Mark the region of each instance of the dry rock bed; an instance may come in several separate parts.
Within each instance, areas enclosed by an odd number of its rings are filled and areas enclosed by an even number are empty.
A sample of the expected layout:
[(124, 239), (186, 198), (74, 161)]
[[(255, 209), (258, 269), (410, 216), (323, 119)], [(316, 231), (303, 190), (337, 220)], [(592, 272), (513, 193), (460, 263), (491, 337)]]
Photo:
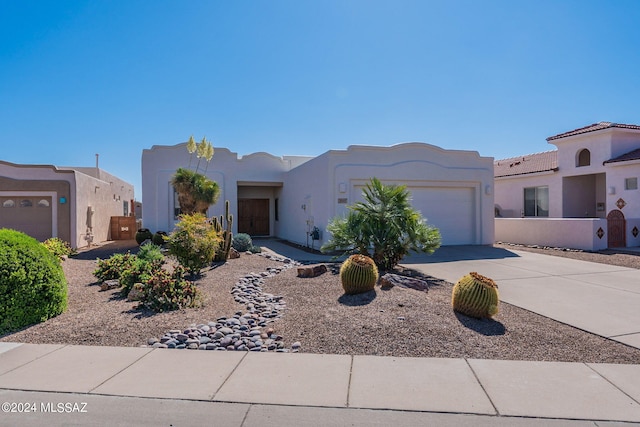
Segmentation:
[(151, 346), (224, 351), (297, 351), (311, 353), (390, 356), (403, 357), (435, 357), (640, 364), (640, 350), (586, 332), (502, 302), (499, 313), (491, 320), (478, 320), (454, 312), (451, 307), (452, 284), (399, 266), (393, 273), (426, 283), (426, 290), (397, 286), (381, 288), (362, 294), (349, 296), (343, 293), (338, 274), (339, 264), (327, 263), (327, 271), (314, 277), (298, 278), (297, 263), (277, 256), (243, 254), (238, 258), (205, 270), (196, 283), (203, 294), (203, 307), (158, 313), (136, 308), (138, 304), (120, 296), (117, 289), (102, 291), (92, 273), (96, 267), (96, 258), (106, 258), (115, 252), (136, 251), (133, 245), (111, 243), (64, 260), (63, 266), (69, 285), (69, 307), (66, 312), (45, 322), (2, 337), (0, 341), (112, 346)]

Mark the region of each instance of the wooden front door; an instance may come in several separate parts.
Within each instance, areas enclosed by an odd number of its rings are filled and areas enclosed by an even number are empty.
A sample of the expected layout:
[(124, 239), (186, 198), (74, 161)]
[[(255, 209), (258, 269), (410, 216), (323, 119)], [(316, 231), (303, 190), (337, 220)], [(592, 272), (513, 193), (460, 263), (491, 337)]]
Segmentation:
[(619, 210), (611, 210), (607, 216), (608, 243), (608, 247), (626, 247), (626, 221), (623, 213)]
[(267, 236), (270, 234), (269, 225), (269, 199), (238, 199), (238, 232), (248, 234), (252, 236)]

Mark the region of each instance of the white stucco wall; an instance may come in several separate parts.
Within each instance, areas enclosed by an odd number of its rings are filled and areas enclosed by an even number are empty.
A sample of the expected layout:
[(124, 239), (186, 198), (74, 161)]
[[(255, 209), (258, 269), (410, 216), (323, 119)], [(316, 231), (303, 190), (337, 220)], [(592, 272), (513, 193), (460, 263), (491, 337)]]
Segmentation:
[(499, 208), (501, 217), (508, 218), (519, 218), (523, 215), (524, 209), (524, 188), (546, 186), (549, 188), (549, 217), (562, 217), (562, 177), (553, 172), (540, 172), (542, 173), (495, 178), (495, 205)]
[[(584, 218), (580, 219), (550, 218), (495, 218), (495, 241), (520, 244), (567, 248), (587, 250), (600, 250), (607, 248), (607, 221), (603, 219)], [(600, 227), (604, 233), (600, 238), (597, 233)]]
[[(327, 240), (326, 227), (332, 217), (345, 213), (347, 204), (352, 204), (359, 196), (362, 186), (374, 175), (386, 183), (406, 184), (414, 195), (417, 204), (431, 224), (449, 231), (443, 234), (443, 244), (493, 244), (493, 159), (479, 156), (477, 152), (446, 150), (432, 145), (420, 143), (410, 143), (386, 147), (352, 146), (345, 150), (332, 150), (314, 158), (298, 156), (275, 157), (267, 153), (257, 153), (241, 157), (224, 148), (217, 148), (206, 175), (218, 182), (222, 190), (219, 202), (209, 210), (209, 216), (222, 214), (224, 200), (230, 200), (232, 214), (237, 215), (237, 197), (270, 198), (270, 234), (300, 244), (311, 243), (306, 234), (315, 226), (321, 230), (322, 240), (313, 242), (316, 249)], [(143, 152), (142, 159), (144, 226), (154, 231), (160, 230), (171, 231), (174, 224), (171, 178), (177, 168), (189, 166), (189, 156), (184, 143), (174, 146), (155, 146)], [(466, 235), (451, 231), (465, 228), (468, 223)], [(278, 206), (278, 219), (275, 212), (276, 199)], [(454, 203), (462, 209), (451, 209)], [(442, 223), (438, 224), (433, 218), (439, 218)], [(237, 220), (233, 228), (237, 233)]]
[[(630, 161), (602, 164), (607, 160), (629, 152), (640, 147), (640, 132), (633, 130), (613, 128), (549, 141), (558, 147), (558, 171), (537, 173), (510, 177), (496, 177), (495, 182), (495, 202), (503, 218), (518, 218), (524, 208), (524, 187), (549, 186), (549, 218), (582, 217), (586, 216), (604, 218), (612, 210), (617, 209), (617, 201), (622, 198), (626, 204), (622, 210), (627, 220), (627, 246), (637, 246), (640, 242), (640, 237), (631, 235), (636, 220), (640, 221), (640, 190), (625, 190), (625, 178), (640, 177), (640, 161)], [(527, 229), (540, 226), (538, 242), (533, 242), (536, 233), (532, 233), (532, 242), (517, 241), (521, 233), (516, 226), (508, 222), (496, 224), (496, 239), (517, 243), (530, 243), (545, 244), (543, 236), (548, 230), (547, 222), (521, 222)], [(562, 232), (562, 241), (570, 247), (598, 247), (602, 245), (601, 240), (592, 244), (583, 242), (584, 237), (583, 232), (572, 226)], [(577, 166), (577, 154), (584, 149), (590, 150), (590, 164), (586, 166)], [(555, 243), (549, 245), (562, 246), (556, 241), (561, 237), (553, 237)], [(603, 210), (598, 210), (597, 205), (604, 202), (605, 206)], [(578, 222), (580, 230), (585, 224)], [(604, 248), (608, 243), (604, 237)]]
[[(221, 190), (218, 202), (209, 209), (208, 216), (218, 216), (224, 214), (224, 202), (229, 199), (231, 213), (237, 218), (237, 209), (238, 189), (243, 187), (243, 191), (250, 191), (246, 188), (256, 187), (253, 191), (267, 192), (270, 200), (270, 209), (274, 209), (276, 190), (284, 182), (284, 174), (294, 166), (302, 164), (312, 158), (301, 156), (287, 156), (279, 157), (263, 152), (242, 156), (225, 148), (215, 147), (215, 154), (207, 167), (204, 160), (200, 163), (198, 171), (218, 183)], [(172, 146), (154, 146), (150, 149), (143, 150), (142, 159), (142, 178), (143, 226), (154, 232), (160, 230), (170, 232), (176, 223), (173, 214), (173, 190), (170, 181), (178, 167), (190, 167), (190, 156), (186, 148), (186, 142)], [(196, 168), (197, 160), (195, 154), (191, 160), (191, 169)], [(270, 228), (277, 229), (272, 211)], [(237, 233), (237, 221), (234, 221), (233, 232)], [(269, 189), (258, 190), (257, 187), (271, 187)]]
[[(326, 226), (332, 217), (347, 214), (347, 206), (360, 200), (363, 187), (374, 176), (386, 184), (406, 185), (412, 194), (414, 207), (422, 212), (430, 224), (441, 229), (443, 244), (492, 244), (494, 231), (493, 216), (493, 160), (471, 151), (446, 150), (429, 144), (419, 143), (407, 143), (386, 147), (364, 146), (351, 146), (344, 150), (332, 150), (290, 172), (282, 193), (297, 195), (285, 205), (291, 209), (292, 218), (282, 237), (300, 243), (305, 243), (308, 220), (313, 219), (313, 225), (323, 230), (321, 244), (331, 237), (326, 234)], [(324, 175), (328, 179), (320, 179)]]

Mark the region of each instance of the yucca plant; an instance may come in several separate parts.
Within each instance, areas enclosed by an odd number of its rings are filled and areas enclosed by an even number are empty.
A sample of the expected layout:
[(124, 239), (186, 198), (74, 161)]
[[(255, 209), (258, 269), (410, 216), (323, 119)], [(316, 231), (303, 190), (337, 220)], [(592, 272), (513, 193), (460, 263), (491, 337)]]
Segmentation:
[(367, 256), (359, 254), (355, 254), (346, 259), (341, 266), (340, 271), (340, 280), (345, 293), (351, 295), (367, 292), (374, 289), (379, 276), (377, 267), (373, 260)]
[(214, 181), (201, 174), (189, 169), (182, 168), (178, 168), (172, 179), (172, 184), (178, 194), (178, 199), (182, 214), (205, 213), (209, 206), (217, 202), (220, 192), (219, 185)]
[(499, 307), (498, 285), (491, 279), (481, 275), (476, 272), (472, 272), (460, 279), (453, 288), (452, 295), (452, 305), (454, 310), (471, 317), (480, 318), (490, 318), (498, 313)]

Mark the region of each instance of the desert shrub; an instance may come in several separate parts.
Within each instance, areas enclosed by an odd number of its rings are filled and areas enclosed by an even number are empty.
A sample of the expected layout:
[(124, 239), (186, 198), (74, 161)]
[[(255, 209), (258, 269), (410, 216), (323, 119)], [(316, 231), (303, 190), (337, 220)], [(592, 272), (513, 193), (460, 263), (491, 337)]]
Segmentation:
[(380, 270), (390, 270), (410, 251), (432, 254), (440, 245), (441, 237), (438, 229), (429, 225), (419, 212), (412, 207), (410, 193), (405, 186), (385, 185), (373, 177), (363, 190), (363, 201), (348, 207), (349, 211), (347, 217), (337, 217), (331, 220), (327, 227), (333, 237), (320, 248), (323, 252), (341, 250), (348, 254), (358, 253), (371, 257)]
[(23, 233), (14, 230), (0, 229), (0, 334), (11, 332), (26, 326), (44, 321), (65, 311), (67, 304), (67, 283), (59, 260), (43, 245), (35, 239)]
[(141, 246), (137, 253), (137, 257), (144, 260), (152, 262), (164, 262), (164, 256), (160, 246), (153, 243), (148, 243)]
[(233, 237), (232, 244), (233, 248), (240, 252), (245, 252), (251, 249), (253, 245), (251, 237), (245, 233), (238, 233)]
[(129, 269), (137, 257), (128, 252), (124, 254), (113, 254), (110, 258), (102, 260), (100, 259), (97, 260), (97, 267), (92, 274), (100, 281), (119, 279), (123, 271)]
[(153, 234), (152, 241), (155, 244), (159, 246), (163, 246), (166, 242), (168, 235), (165, 231), (157, 231), (157, 232)]
[(261, 253), (262, 251), (261, 247), (259, 246), (252, 245), (250, 249), (249, 248), (249, 252), (254, 253)]
[(170, 235), (168, 240), (169, 246), (169, 253), (176, 257), (177, 261), (191, 274), (198, 274), (200, 270), (211, 263), (221, 240), (219, 235), (208, 220), (204, 214), (197, 213), (189, 215), (181, 215), (175, 229)]
[(59, 259), (63, 260), (65, 256), (68, 256), (74, 253), (74, 251), (69, 244), (61, 239), (56, 237), (57, 238), (51, 238), (44, 241), (43, 244), (51, 253)]
[(149, 261), (139, 257), (134, 257), (132, 262), (126, 269), (122, 271), (120, 276), (121, 294), (126, 297), (135, 284), (140, 282), (144, 282), (154, 275), (157, 271), (162, 269), (162, 261)]
[(145, 228), (141, 228), (136, 232), (135, 237), (136, 242), (140, 245), (141, 244), (145, 241), (147, 240), (151, 240), (153, 237), (153, 235), (149, 229)]
[(194, 283), (185, 279), (185, 274), (186, 270), (181, 266), (177, 266), (172, 273), (162, 269), (155, 270), (152, 275), (144, 281), (135, 285), (142, 295), (140, 305), (157, 312), (194, 307), (200, 305), (201, 299), (200, 291)]

